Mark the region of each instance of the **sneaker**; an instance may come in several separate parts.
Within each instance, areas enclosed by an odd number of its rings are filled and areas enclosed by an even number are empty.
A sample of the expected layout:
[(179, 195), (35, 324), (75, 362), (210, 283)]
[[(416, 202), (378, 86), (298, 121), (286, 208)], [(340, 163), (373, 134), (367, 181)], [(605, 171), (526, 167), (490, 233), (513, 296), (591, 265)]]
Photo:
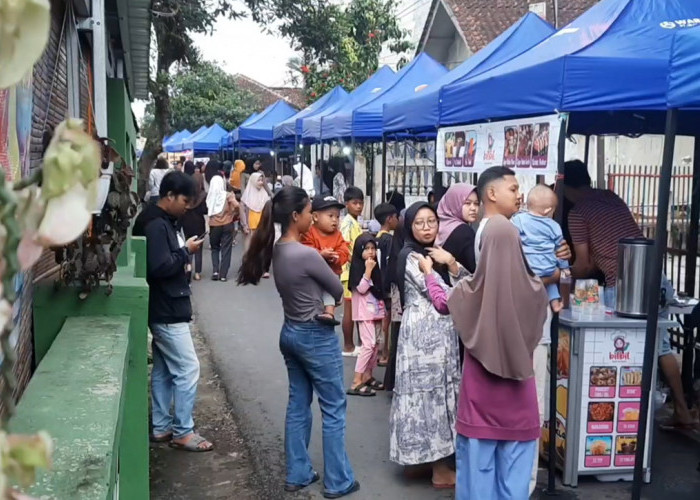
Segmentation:
[(217, 273), (215, 273), (213, 274), (211, 279), (214, 281), (218, 281), (219, 279), (219, 274)]
[(325, 491), (323, 494), (324, 498), (335, 499), (343, 497), (351, 494), (356, 492), (360, 490), (360, 483), (356, 480), (346, 491), (337, 493), (329, 493)]

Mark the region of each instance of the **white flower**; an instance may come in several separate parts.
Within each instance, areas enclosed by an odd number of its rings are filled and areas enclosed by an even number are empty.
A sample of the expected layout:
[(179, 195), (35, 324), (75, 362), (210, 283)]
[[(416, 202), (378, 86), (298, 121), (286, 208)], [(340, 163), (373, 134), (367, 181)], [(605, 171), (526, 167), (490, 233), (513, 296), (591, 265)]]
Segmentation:
[(7, 88), (19, 82), (32, 67), (42, 54), (48, 40), (50, 29), (50, 5), (49, 0), (0, 0), (0, 88)]
[(91, 219), (91, 212), (90, 207), (94, 206), (96, 197), (97, 181), (95, 181), (86, 188), (80, 183), (76, 183), (62, 195), (48, 200), (45, 213), (37, 232), (36, 241), (45, 247), (66, 245), (79, 237), (86, 229)]

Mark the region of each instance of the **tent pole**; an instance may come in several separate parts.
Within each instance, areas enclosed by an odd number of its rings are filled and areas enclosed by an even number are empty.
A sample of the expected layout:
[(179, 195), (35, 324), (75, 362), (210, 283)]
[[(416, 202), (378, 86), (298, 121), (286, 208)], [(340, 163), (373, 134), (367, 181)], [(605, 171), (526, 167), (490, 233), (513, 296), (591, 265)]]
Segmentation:
[(382, 151), (381, 180), (381, 202), (383, 203), (386, 198), (386, 159), (387, 157), (386, 152), (387, 144), (385, 135), (382, 135)]
[(374, 159), (374, 142), (370, 142), (370, 148), (369, 157), (366, 164), (366, 170), (369, 178), (367, 183), (368, 189), (370, 193), (371, 199), (371, 212), (373, 215), (376, 204), (374, 184), (374, 166), (375, 168)]
[[(300, 186), (303, 190), (303, 180), (304, 172), (303, 163), (303, 159), (300, 154), (299, 157), (299, 163), (301, 164), (300, 171)], [(299, 145), (298, 144), (298, 138), (295, 134), (294, 153), (292, 159), (293, 160), (295, 165), (297, 161), (298, 149)], [(292, 170), (294, 170), (293, 167), (292, 165)]]
[(678, 109), (671, 109), (667, 111), (662, 165), (658, 189), (658, 207), (655, 246), (650, 272), (648, 286), (650, 290), (647, 306), (648, 315), (647, 319), (642, 376), (642, 393), (640, 407), (639, 426), (637, 436), (637, 447), (635, 455), (634, 477), (631, 496), (632, 500), (640, 500), (644, 473), (643, 464), (646, 448), (646, 437), (648, 425), (648, 417), (652, 383), (652, 369), (656, 352), (656, 341), (658, 326), (658, 312), (660, 295), (661, 277), (663, 269), (663, 261), (667, 244), (667, 228), (671, 183), (672, 169), (678, 113)]
[(590, 143), (591, 135), (586, 135), (585, 137), (584, 158), (584, 162), (587, 167), (589, 163)]
[[(550, 347), (550, 355), (549, 416), (548, 471), (548, 479), (546, 492), (549, 496), (555, 494), (556, 488), (556, 463), (557, 459), (556, 444), (556, 406), (557, 372), (558, 368), (557, 359), (559, 336), (559, 317), (556, 312), (552, 318), (550, 329), (551, 340)], [(562, 121), (558, 141), (557, 176), (555, 184), (555, 189), (559, 202), (554, 218), (561, 224), (563, 217), (563, 188), (566, 138), (566, 121)]]
[(355, 185), (355, 161), (356, 155), (355, 150), (356, 144), (354, 136), (355, 135), (351, 136), (351, 169), (352, 185)]
[[(691, 297), (695, 296), (696, 289), (695, 285), (697, 273), (697, 264), (700, 210), (700, 166), (695, 159), (700, 152), (700, 137), (695, 137), (692, 183), (692, 190), (690, 211), (689, 228), (686, 244), (686, 254), (685, 293)], [(693, 332), (684, 330), (684, 345), (681, 376), (685, 395), (688, 403), (692, 406), (693, 390), (693, 365), (694, 349), (688, 347), (693, 340)]]
[(686, 262), (685, 291), (692, 298), (696, 292), (695, 288), (696, 274), (697, 265), (695, 265), (698, 251), (699, 226), (698, 222), (700, 218), (700, 156), (700, 136), (695, 136), (693, 163), (692, 192), (690, 212), (689, 229), (686, 246), (687, 251)]

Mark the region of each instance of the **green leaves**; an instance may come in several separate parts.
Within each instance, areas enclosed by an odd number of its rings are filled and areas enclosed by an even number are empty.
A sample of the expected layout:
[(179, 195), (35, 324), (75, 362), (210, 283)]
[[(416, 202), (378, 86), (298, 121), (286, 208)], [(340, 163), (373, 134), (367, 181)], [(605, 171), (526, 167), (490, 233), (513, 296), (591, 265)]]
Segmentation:
[(252, 16), (261, 23), (276, 19), (279, 33), (291, 40), (294, 48), (303, 54), (301, 60), (289, 66), (292, 81), (303, 81), (308, 99), (313, 101), (337, 85), (342, 85), (348, 90), (352, 90), (368, 78), (378, 67), (382, 47), (386, 42), (394, 53), (400, 53), (411, 49), (411, 44), (406, 40), (407, 33), (400, 28), (396, 15), (394, 0), (353, 0), (345, 7), (334, 5), (326, 0), (273, 0), (259, 8), (264, 12)]

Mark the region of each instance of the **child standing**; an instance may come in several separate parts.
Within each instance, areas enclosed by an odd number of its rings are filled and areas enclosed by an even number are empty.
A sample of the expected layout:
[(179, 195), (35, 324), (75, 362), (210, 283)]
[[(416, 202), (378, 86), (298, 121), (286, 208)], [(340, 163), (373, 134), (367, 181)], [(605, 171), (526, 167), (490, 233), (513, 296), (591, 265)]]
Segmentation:
[[(557, 196), (548, 186), (540, 184), (536, 186), (528, 193), (527, 202), (528, 212), (522, 212), (515, 215), (512, 220), (519, 231), (524, 252), (529, 265), (533, 272), (540, 277), (551, 277), (559, 267), (562, 271), (562, 275), (567, 276), (569, 272), (569, 265), (568, 261), (555, 258), (555, 251), (561, 246), (563, 239), (561, 227), (552, 218), (557, 206)], [(562, 307), (561, 297), (557, 285), (553, 283), (546, 286), (551, 308), (554, 313), (561, 311)]]
[(377, 264), (377, 242), (370, 234), (362, 234), (355, 242), (350, 266), (349, 283), (352, 295), (352, 304), (353, 318), (358, 324), (362, 344), (356, 364), (354, 377), (351, 387), (347, 390), (347, 395), (366, 396), (376, 396), (375, 390), (384, 390), (384, 385), (373, 378), (373, 370), (377, 366), (379, 343), (381, 339), (381, 333), (382, 323), (386, 313), (384, 305), (384, 295), (380, 270)]
[[(350, 252), (352, 254), (355, 240), (361, 235), (363, 231), (358, 219), (364, 208), (364, 192), (359, 188), (352, 186), (345, 190), (343, 198), (347, 212), (341, 223), (341, 232), (346, 242), (348, 243)], [(351, 301), (352, 295), (348, 285), (350, 264), (346, 264), (341, 275), (341, 281), (344, 287), (344, 298), (343, 335), (344, 339), (343, 356), (357, 356), (359, 353), (354, 344), (353, 335), (354, 328)]]
[[(383, 203), (375, 206), (374, 214), (375, 218), (381, 226), (380, 230), (377, 234), (378, 258), (379, 266), (383, 277), (388, 277), (389, 256), (393, 239), (393, 233), (396, 229), (398, 225), (398, 213), (395, 207), (388, 203)], [(383, 279), (383, 289), (385, 305), (387, 313), (382, 325), (383, 338), (384, 340), (379, 361), (379, 366), (385, 366), (388, 362), (390, 349), (389, 340), (389, 328), (391, 321), (391, 288), (389, 279)]]
[[(316, 196), (312, 203), (312, 214), (313, 224), (309, 230), (302, 238), (302, 244), (316, 249), (326, 261), (336, 275), (340, 276), (344, 265), (348, 263), (350, 256), (349, 247), (339, 229), (340, 210), (345, 207), (332, 196)], [(324, 313), (315, 317), (316, 320), (324, 324), (335, 326), (340, 324), (335, 318), (335, 310), (336, 302), (330, 294), (324, 293), (323, 297), (324, 303)]]

